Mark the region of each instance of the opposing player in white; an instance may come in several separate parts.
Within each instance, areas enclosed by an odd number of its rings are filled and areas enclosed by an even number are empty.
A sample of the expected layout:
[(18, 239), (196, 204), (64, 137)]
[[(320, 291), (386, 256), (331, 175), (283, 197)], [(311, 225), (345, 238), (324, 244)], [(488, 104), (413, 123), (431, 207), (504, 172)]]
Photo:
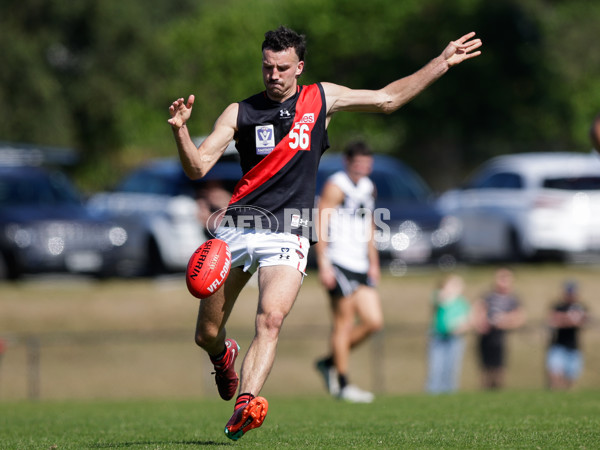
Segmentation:
[(346, 170), (333, 174), (324, 186), (319, 203), (319, 221), (320, 240), (316, 247), (320, 280), (329, 293), (333, 318), (331, 338), (331, 354), (316, 363), (317, 368), (324, 378), (329, 392), (345, 401), (367, 403), (373, 401), (374, 395), (349, 383), (348, 376), (349, 358), (351, 350), (383, 327), (383, 316), (379, 296), (374, 286), (380, 278), (379, 258), (374, 243), (373, 215), (375, 195), (375, 186), (368, 177), (372, 169), (373, 159), (371, 150), (363, 142), (355, 142), (347, 147), (345, 154)]

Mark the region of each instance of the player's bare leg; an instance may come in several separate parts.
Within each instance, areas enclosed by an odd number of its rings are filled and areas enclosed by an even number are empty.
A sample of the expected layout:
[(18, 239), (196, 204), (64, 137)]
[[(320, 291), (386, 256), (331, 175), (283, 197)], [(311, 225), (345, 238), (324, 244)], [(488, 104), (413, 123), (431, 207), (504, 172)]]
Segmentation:
[(259, 288), (260, 292), (255, 327), (255, 336), (244, 359), (241, 372), (241, 385), (240, 392), (258, 394), (261, 390), (273, 365), (280, 331), (284, 320), (291, 310), (301, 285), (303, 275), (295, 269), (289, 266), (270, 266), (259, 269)]
[(235, 371), (235, 363), (239, 350), (238, 344), (232, 339), (226, 339), (226, 333), (225, 326), (239, 293), (251, 276), (240, 268), (233, 268), (230, 273), (222, 289), (220, 289), (213, 295), (200, 301), (195, 337), (196, 343), (208, 353), (215, 368), (215, 379), (220, 396), (225, 400), (230, 400), (236, 393), (239, 381), (239, 377)]
[(331, 337), (331, 343), (335, 368), (338, 374), (347, 374), (349, 366), (349, 357), (351, 345), (351, 338), (354, 325), (355, 315), (355, 311), (352, 299), (349, 295), (349, 297), (340, 297), (332, 299), (333, 309), (333, 327)]
[(383, 326), (383, 314), (378, 293), (374, 288), (367, 286), (360, 286), (352, 295), (353, 304), (357, 315), (360, 321), (354, 325), (350, 339), (350, 349), (357, 346), (374, 333), (381, 330)]
[(269, 374), (274, 362), (278, 339), (281, 328), (294, 303), (302, 281), (302, 274), (292, 267), (286, 266), (272, 266), (259, 269), (259, 288), (260, 292), (255, 327), (255, 335), (242, 364), (240, 390), (240, 394), (237, 399), (234, 412), (225, 428), (225, 435), (234, 441), (242, 437), (245, 432), (262, 425), (268, 410), (268, 403), (265, 398), (258, 396)]
[[(363, 390), (349, 383), (348, 378), (349, 361), (351, 349), (358, 345), (383, 326), (383, 316), (378, 295), (375, 289), (367, 286), (360, 286), (351, 296), (339, 299), (333, 303), (334, 309), (334, 329), (332, 335), (332, 344), (334, 364), (338, 374), (338, 381), (339, 389), (336, 395), (345, 401), (367, 403), (373, 401), (374, 397), (372, 393)], [(358, 322), (354, 321), (358, 317)]]
[(201, 347), (210, 355), (216, 355), (224, 349), (226, 336), (225, 325), (240, 292), (250, 278), (251, 274), (244, 272), (241, 268), (237, 267), (231, 269), (230, 273), (222, 289), (220, 289), (213, 295), (200, 301), (195, 337), (196, 343)]

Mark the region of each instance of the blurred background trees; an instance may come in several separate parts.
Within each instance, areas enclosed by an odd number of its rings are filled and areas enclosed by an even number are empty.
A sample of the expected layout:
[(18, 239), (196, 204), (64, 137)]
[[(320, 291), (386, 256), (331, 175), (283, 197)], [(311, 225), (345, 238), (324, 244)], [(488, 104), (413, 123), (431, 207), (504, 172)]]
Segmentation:
[(484, 40), (483, 56), (455, 68), (415, 100), (391, 116), (340, 113), (330, 124), (332, 151), (340, 150), (348, 140), (362, 136), (379, 151), (398, 156), (418, 170), (437, 191), (455, 185), (478, 163), (494, 155), (513, 152), (549, 150), (589, 151), (587, 131), (592, 119), (600, 110), (600, 54), (595, 48), (600, 11), (600, 3), (586, 0), (455, 0), (405, 0), (397, 3), (386, 0), (302, 0), (209, 1), (185, 0), (82, 0), (4, 0), (0, 5), (0, 140), (76, 148), (81, 158), (74, 174), (81, 186), (92, 191), (110, 186), (121, 173), (148, 158), (176, 154), (167, 120), (169, 103), (176, 98), (197, 95), (191, 131), (196, 135), (208, 134), (218, 114), (231, 102), (238, 101), (262, 89), (260, 45), (265, 31), (284, 24), (306, 34), (308, 41), (307, 66), (301, 82), (329, 81), (357, 88), (377, 88), (414, 71), (439, 54), (449, 41), (473, 29)]

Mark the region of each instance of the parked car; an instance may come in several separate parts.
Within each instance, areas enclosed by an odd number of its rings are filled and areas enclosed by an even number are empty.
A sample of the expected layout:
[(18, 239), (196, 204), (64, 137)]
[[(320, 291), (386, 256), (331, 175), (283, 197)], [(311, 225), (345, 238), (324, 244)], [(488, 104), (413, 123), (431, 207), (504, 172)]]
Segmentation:
[[(443, 214), (436, 208), (431, 190), (417, 173), (399, 160), (390, 156), (375, 154), (373, 169), (370, 177), (376, 186), (377, 192), (375, 216), (376, 227), (375, 243), (383, 262), (388, 264), (392, 271), (402, 273), (408, 265), (436, 263), (445, 266), (451, 266), (455, 264), (454, 249), (459, 229), (454, 217)], [(320, 192), (327, 178), (335, 172), (344, 169), (344, 157), (339, 154), (325, 154), (320, 163), (317, 179), (317, 196)]]
[(92, 215), (85, 207), (78, 192), (62, 173), (29, 166), (0, 166), (0, 279), (15, 279), (27, 273), (56, 272), (90, 273), (98, 276), (111, 274), (118, 257), (118, 252), (127, 242), (127, 231), (120, 225)]
[(495, 158), (482, 165), (462, 187), (445, 193), (438, 200), (438, 206), (445, 212), (460, 218), (462, 229), (459, 245), (459, 253), (467, 259), (519, 259), (547, 255), (567, 255), (600, 250), (600, 158), (597, 153), (546, 153), (508, 154)]
[(105, 214), (127, 225), (131, 230), (127, 251), (123, 256), (120, 272), (122, 276), (152, 275), (185, 270), (190, 257), (197, 247), (209, 238), (200, 220), (197, 199), (198, 191), (211, 182), (218, 182), (230, 193), (242, 174), (240, 166), (236, 159), (227, 156), (220, 160), (204, 178), (196, 181), (190, 180), (183, 171), (179, 159), (175, 158), (155, 159), (128, 174), (114, 190), (93, 195), (88, 201), (89, 208), (98, 213)]

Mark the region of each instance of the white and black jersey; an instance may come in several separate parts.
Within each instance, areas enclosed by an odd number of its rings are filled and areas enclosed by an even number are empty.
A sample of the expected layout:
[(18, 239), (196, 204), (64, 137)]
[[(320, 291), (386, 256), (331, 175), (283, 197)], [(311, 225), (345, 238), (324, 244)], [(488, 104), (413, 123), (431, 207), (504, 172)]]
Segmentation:
[(368, 247), (373, 231), (372, 226), (373, 220), (372, 215), (375, 203), (375, 187), (372, 181), (367, 177), (361, 178), (357, 184), (352, 181), (344, 170), (332, 175), (328, 180), (340, 188), (344, 194), (344, 201), (335, 210), (326, 212), (329, 216), (329, 233), (327, 247), (327, 254), (331, 262), (335, 265), (352, 272), (365, 274), (369, 269)]

